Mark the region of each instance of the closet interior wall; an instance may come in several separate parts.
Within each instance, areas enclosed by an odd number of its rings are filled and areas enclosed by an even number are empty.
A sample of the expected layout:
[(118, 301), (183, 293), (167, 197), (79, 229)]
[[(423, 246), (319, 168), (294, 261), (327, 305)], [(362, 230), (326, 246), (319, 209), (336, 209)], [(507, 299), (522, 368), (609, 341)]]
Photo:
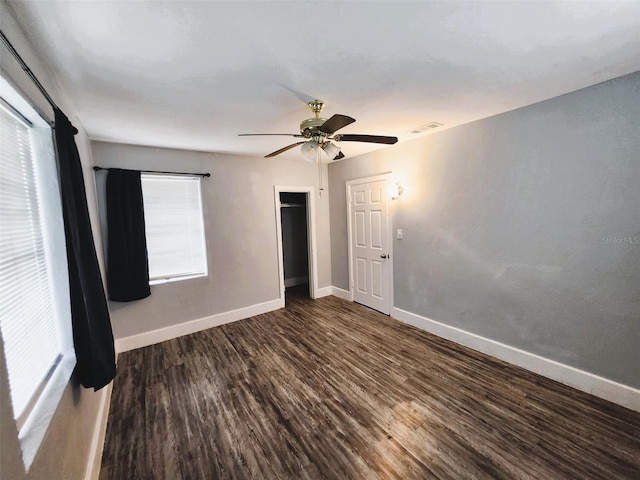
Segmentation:
[(282, 236), (285, 288), (309, 283), (309, 267), (307, 221), (307, 193), (288, 193), (284, 192), (280, 194), (281, 210)]

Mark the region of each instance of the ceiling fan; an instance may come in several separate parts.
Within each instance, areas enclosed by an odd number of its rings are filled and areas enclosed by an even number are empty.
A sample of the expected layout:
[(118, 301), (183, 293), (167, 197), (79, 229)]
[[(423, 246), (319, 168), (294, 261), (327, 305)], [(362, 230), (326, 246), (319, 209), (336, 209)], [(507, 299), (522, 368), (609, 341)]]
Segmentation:
[(322, 150), (331, 160), (339, 160), (345, 157), (339, 146), (332, 142), (360, 142), (386, 144), (394, 144), (398, 141), (397, 137), (374, 135), (350, 134), (335, 134), (335, 132), (355, 122), (353, 118), (345, 115), (335, 114), (328, 119), (321, 118), (320, 114), (325, 104), (322, 100), (313, 100), (307, 104), (316, 116), (302, 121), (299, 134), (239, 134), (239, 136), (289, 136), (306, 139), (282, 148), (266, 155), (265, 158), (273, 157), (300, 145), (303, 156), (310, 161), (319, 160), (319, 155)]

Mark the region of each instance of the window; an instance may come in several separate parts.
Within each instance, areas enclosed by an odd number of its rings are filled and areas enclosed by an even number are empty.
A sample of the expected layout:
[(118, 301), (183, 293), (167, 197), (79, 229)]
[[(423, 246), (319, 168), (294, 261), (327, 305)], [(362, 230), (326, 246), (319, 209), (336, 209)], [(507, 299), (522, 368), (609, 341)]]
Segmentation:
[(0, 77), (0, 229), (0, 324), (14, 417), (18, 428), (25, 466), (29, 467), (46, 430), (75, 364), (73, 349), (64, 232), (57, 171), (50, 127), (6, 81)]
[(152, 284), (198, 277), (207, 275), (207, 264), (201, 195), (200, 177), (142, 174), (141, 178), (143, 194), (150, 283)]

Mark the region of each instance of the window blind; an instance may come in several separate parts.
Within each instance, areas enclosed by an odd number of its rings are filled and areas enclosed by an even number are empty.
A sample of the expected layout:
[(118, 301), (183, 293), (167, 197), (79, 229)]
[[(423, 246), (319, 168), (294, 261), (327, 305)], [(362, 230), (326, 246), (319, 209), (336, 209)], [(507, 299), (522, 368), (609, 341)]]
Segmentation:
[(199, 177), (141, 174), (143, 196), (148, 257), (149, 263), (149, 277), (151, 281), (156, 280), (207, 275), (207, 268), (200, 181)]
[(45, 248), (41, 218), (41, 208), (35, 173), (30, 127), (2, 105), (0, 111), (0, 327), (2, 334), (14, 413), (16, 418), (22, 415), (42, 383), (55, 366), (61, 352)]

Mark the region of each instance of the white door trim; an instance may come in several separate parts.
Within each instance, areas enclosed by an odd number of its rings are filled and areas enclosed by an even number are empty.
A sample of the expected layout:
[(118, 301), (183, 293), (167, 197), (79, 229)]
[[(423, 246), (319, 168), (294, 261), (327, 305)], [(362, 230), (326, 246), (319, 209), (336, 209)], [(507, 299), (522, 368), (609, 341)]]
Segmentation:
[(280, 300), (284, 303), (285, 297), (284, 268), (282, 237), (281, 208), (280, 193), (284, 192), (289, 193), (306, 193), (307, 207), (307, 219), (309, 278), (310, 297), (314, 299), (319, 297), (317, 272), (316, 236), (315, 225), (316, 221), (315, 208), (315, 188), (311, 186), (280, 186), (274, 185), (275, 212), (277, 235), (278, 263), (279, 295)]
[[(392, 172), (386, 172), (381, 174), (373, 176), (346, 181), (346, 200), (347, 212), (348, 234), (348, 253), (349, 275), (349, 300), (354, 302), (353, 254), (352, 249), (352, 234), (351, 215), (352, 211), (351, 196), (351, 186), (383, 180), (387, 181), (387, 188), (392, 178)], [(387, 231), (389, 258), (389, 313), (394, 308), (393, 269), (394, 256), (393, 249), (393, 238), (392, 234), (393, 228), (393, 203), (388, 197), (388, 205), (387, 212), (388, 216), (387, 227)], [(388, 194), (388, 191), (384, 194)]]

